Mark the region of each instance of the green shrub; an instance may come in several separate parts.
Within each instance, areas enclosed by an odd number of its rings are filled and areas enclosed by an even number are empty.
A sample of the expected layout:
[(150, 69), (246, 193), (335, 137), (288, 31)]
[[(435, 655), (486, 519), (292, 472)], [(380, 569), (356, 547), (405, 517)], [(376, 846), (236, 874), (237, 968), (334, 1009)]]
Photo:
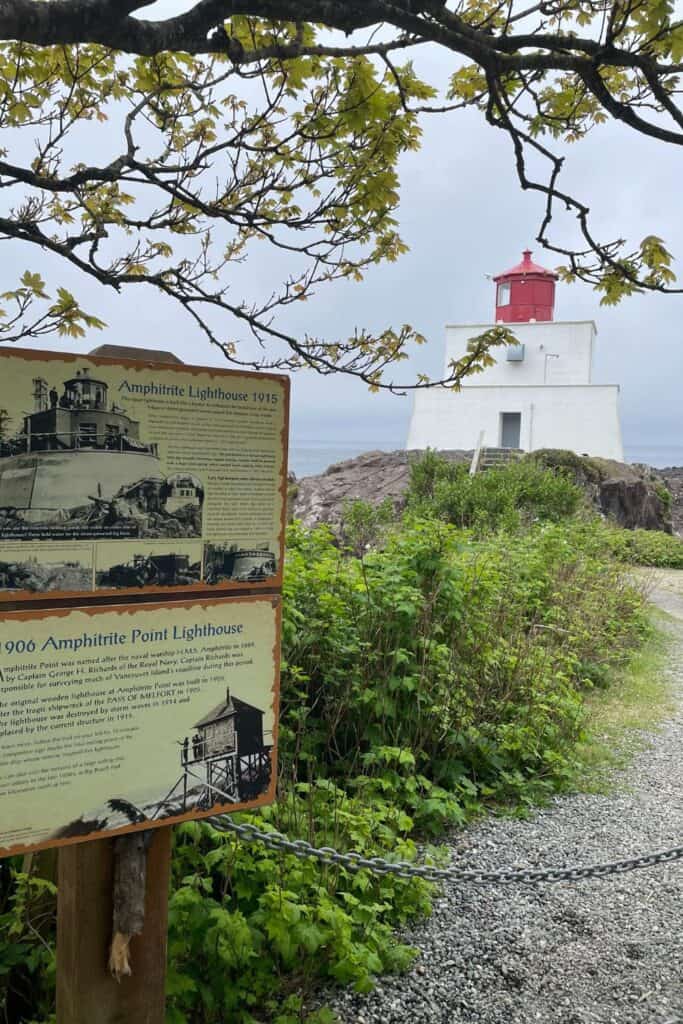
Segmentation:
[(378, 506), (362, 500), (348, 501), (344, 504), (340, 528), (340, 542), (346, 553), (361, 557), (373, 548), (380, 547), (389, 530), (396, 523), (397, 515), (391, 500), (387, 497)]
[[(643, 634), (642, 600), (607, 556), (598, 523), (546, 524), (512, 538), (503, 533), (480, 541), (438, 520), (415, 520), (389, 534), (384, 549), (359, 560), (343, 557), (326, 530), (291, 532), (285, 604), (285, 662), (283, 680), (282, 753), (294, 778), (306, 777), (311, 769), (339, 782), (380, 769), (368, 759), (380, 747), (410, 752), (418, 774), (456, 797), (464, 813), (487, 798), (529, 798), (562, 785), (571, 772), (572, 750), (581, 729), (582, 688), (597, 683)], [(410, 806), (410, 812), (423, 831), (435, 831), (428, 814), (434, 803), (428, 795), (423, 806)], [(404, 801), (400, 786), (389, 787), (385, 777), (385, 796)], [(446, 815), (456, 821), (459, 813), (451, 807)]]
[(662, 504), (666, 512), (670, 514), (672, 510), (673, 502), (673, 496), (670, 490), (663, 484), (658, 482), (654, 484), (654, 489)]
[(562, 473), (578, 484), (585, 483), (598, 484), (607, 474), (602, 460), (584, 455), (579, 455), (572, 451), (564, 449), (539, 449), (525, 456), (526, 460), (532, 461), (543, 468)]
[(49, 880), (31, 875), (22, 870), (22, 858), (14, 857), (0, 862), (0, 1011), (3, 1020), (29, 1023), (40, 1017), (42, 1021), (53, 1021), (54, 991), (56, 972), (55, 938), (56, 918), (56, 886)]
[(657, 531), (650, 531), (639, 529), (629, 531), (616, 528), (605, 528), (605, 541), (608, 548), (614, 556), (622, 562), (633, 565), (679, 569), (683, 569), (683, 541), (680, 537)]
[[(328, 529), (290, 528), (284, 591), (279, 801), (246, 819), (319, 844), (376, 856), (413, 860), (417, 846), (497, 801), (521, 808), (567, 786), (574, 777), (576, 746), (582, 735), (585, 692), (608, 684), (613, 667), (624, 662), (647, 631), (642, 596), (610, 553), (621, 533), (595, 520), (568, 516), (577, 496), (561, 476), (553, 484), (545, 471), (515, 468), (503, 477), (486, 473), (485, 520), (497, 532), (459, 529), (444, 520), (440, 485), (448, 488), (448, 502), (468, 493), (458, 471), (442, 476), (428, 459), (417, 474), (415, 505), (435, 493), (440, 515), (410, 516), (392, 526), (384, 513), (348, 510), (346, 545), (341, 548)], [(412, 953), (394, 939), (394, 928), (430, 909), (430, 887), (418, 881), (346, 871), (243, 842), (196, 821), (176, 828), (170, 912), (168, 1024), (328, 1023), (324, 1009), (306, 1016), (306, 996), (321, 982), (349, 984), (364, 992), (378, 973), (405, 968)], [(54, 966), (54, 887), (20, 874), (18, 862), (2, 868), (1, 887), (4, 939), (0, 947), (0, 996), (18, 1024), (52, 1020)], [(382, 537), (381, 550), (365, 551), (371, 531)], [(522, 519), (536, 520), (521, 531)]]
[[(394, 877), (352, 873), (339, 868), (320, 868), (316, 862), (273, 851), (258, 844), (248, 845), (196, 821), (176, 828), (169, 934), (168, 1024), (216, 1024), (228, 1020), (237, 1024), (253, 1024), (266, 1018), (282, 1024), (299, 1022), (306, 994), (323, 980), (353, 985), (358, 991), (368, 991), (376, 974), (404, 969), (414, 957), (412, 951), (394, 939), (392, 929), (416, 914), (428, 912), (430, 886)], [(385, 801), (368, 805), (323, 781), (316, 784), (290, 785), (286, 797), (257, 816), (241, 816), (266, 828), (275, 827), (292, 835), (304, 835), (318, 845), (353, 848), (369, 855), (383, 854), (409, 860), (415, 859), (415, 846), (407, 836), (413, 824), (400, 810)], [(323, 1012), (305, 1018), (312, 1024), (333, 1019)]]
[(574, 515), (584, 504), (583, 493), (566, 472), (544, 468), (533, 460), (526, 459), (470, 476), (468, 467), (460, 463), (449, 462), (432, 452), (428, 452), (412, 466), (407, 505), (409, 510), (420, 516), (435, 516), (458, 527), (475, 529), (480, 535), (499, 529), (515, 530), (534, 522), (557, 521)]

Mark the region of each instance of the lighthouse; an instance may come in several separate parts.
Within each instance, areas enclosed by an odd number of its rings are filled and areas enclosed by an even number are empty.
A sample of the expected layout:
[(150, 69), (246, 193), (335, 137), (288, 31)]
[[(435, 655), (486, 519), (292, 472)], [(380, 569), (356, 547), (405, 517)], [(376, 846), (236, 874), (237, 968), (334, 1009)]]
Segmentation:
[(468, 341), (501, 323), (511, 328), (519, 344), (492, 350), (496, 364), (465, 380), (459, 393), (440, 387), (416, 392), (407, 445), (407, 449), (474, 449), (480, 446), (528, 452), (544, 448), (556, 448), (623, 461), (623, 451), (618, 407), (619, 385), (593, 383), (593, 361), (597, 331), (594, 321), (555, 321), (554, 314), (557, 274), (533, 262), (531, 250), (525, 250), (519, 263), (492, 277), (495, 286), (493, 322), (447, 325), (444, 376), (448, 376), (450, 364), (466, 355)]

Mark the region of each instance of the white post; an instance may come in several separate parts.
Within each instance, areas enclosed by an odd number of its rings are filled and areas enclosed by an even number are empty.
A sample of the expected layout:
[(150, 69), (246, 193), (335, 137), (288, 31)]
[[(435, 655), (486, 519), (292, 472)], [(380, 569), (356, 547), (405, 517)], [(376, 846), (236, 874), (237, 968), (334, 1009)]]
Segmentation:
[(469, 474), (471, 476), (475, 475), (478, 469), (480, 457), (485, 435), (485, 431), (483, 429), (479, 434), (477, 445), (474, 451), (470, 467)]

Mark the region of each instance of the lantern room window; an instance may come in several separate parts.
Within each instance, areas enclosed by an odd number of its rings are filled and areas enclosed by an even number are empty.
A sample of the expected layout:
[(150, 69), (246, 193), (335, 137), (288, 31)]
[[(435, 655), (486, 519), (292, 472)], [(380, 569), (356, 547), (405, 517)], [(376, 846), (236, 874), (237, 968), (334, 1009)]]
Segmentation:
[(510, 298), (511, 286), (510, 282), (503, 282), (498, 285), (497, 294), (497, 306), (504, 306), (510, 304)]

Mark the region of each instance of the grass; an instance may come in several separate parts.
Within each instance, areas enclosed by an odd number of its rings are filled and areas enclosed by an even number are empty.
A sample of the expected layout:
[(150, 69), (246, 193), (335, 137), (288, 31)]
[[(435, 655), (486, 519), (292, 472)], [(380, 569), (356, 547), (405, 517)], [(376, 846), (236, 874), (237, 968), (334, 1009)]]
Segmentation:
[(667, 616), (655, 612), (654, 621), (655, 629), (650, 640), (606, 690), (596, 690), (586, 701), (588, 716), (585, 740), (579, 745), (578, 754), (580, 766), (576, 787), (585, 792), (607, 793), (613, 790), (617, 780), (614, 774), (626, 767), (646, 743), (646, 733), (656, 731), (677, 706), (672, 694), (670, 680), (664, 672), (674, 641), (662, 628)]

